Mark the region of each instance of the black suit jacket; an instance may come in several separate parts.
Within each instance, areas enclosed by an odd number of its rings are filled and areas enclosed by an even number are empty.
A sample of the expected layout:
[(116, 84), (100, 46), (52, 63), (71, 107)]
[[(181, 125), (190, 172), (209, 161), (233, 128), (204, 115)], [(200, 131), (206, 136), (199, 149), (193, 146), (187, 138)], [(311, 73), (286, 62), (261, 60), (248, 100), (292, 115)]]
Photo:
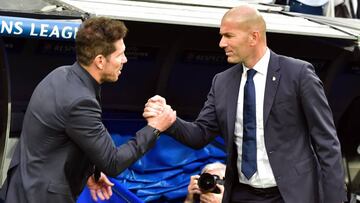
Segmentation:
[[(313, 66), (307, 62), (271, 53), (267, 75), (263, 110), (265, 146), (277, 185), (285, 202), (294, 203), (339, 203), (346, 199), (346, 193), (344, 187), (344, 172), (341, 162), (340, 146), (335, 129), (332, 115), (320, 80), (315, 73)], [(238, 64), (227, 70), (216, 75), (213, 80), (211, 88), (206, 101), (197, 119), (193, 122), (187, 122), (179, 118), (167, 132), (185, 144), (195, 148), (200, 148), (212, 141), (217, 134), (223, 136), (227, 147), (227, 163), (224, 198), (222, 202), (230, 202), (231, 195), (234, 182), (238, 181), (237, 156), (236, 146), (234, 142), (234, 132), (238, 94), (241, 77), (243, 70), (242, 66)]]
[(86, 183), (87, 179), (93, 172), (95, 166), (109, 176), (116, 176), (138, 159), (155, 143), (156, 138), (151, 127), (147, 126), (137, 132), (135, 138), (117, 148), (115, 147), (111, 138), (101, 120), (101, 107), (98, 100), (100, 87), (90, 74), (77, 63), (70, 66), (65, 66), (57, 68), (41, 81), (34, 91), (29, 103), (24, 119), (22, 133), (9, 168), (7, 181), (2, 188), (2, 192), (6, 197), (6, 202), (31, 202), (35, 203), (74, 202)]

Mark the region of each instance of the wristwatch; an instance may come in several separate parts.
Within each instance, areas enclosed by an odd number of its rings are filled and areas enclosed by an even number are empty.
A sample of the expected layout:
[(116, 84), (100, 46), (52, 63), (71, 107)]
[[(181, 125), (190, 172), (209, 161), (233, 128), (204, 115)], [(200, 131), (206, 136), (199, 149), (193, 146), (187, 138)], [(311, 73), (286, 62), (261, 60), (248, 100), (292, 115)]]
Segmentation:
[(155, 128), (153, 128), (153, 134), (157, 136), (155, 137), (159, 137), (160, 133), (161, 133), (160, 130), (159, 130)]

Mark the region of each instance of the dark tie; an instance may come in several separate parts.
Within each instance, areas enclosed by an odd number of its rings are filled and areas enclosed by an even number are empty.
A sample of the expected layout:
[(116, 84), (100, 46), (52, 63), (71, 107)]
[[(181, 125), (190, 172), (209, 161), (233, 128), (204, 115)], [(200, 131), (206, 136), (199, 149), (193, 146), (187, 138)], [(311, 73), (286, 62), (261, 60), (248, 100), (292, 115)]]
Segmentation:
[(243, 116), (243, 136), (242, 153), (242, 157), (241, 172), (245, 175), (247, 179), (250, 179), (257, 170), (256, 153), (256, 112), (255, 93), (255, 89), (253, 77), (257, 71), (253, 69), (247, 70), (247, 80), (244, 89), (244, 93)]

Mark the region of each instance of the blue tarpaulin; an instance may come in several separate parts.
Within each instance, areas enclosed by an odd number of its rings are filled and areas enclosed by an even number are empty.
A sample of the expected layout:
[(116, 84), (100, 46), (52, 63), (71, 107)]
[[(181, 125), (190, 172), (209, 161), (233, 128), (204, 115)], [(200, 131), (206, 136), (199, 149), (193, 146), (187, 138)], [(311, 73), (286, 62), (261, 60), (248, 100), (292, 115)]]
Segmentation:
[[(195, 150), (185, 146), (174, 139), (166, 135), (161, 135), (154, 147), (139, 160), (123, 172), (116, 178), (111, 179), (115, 184), (114, 193), (110, 200), (98, 202), (137, 202), (141, 201), (148, 202), (183, 202), (187, 192), (187, 187), (190, 180), (190, 175), (199, 174), (201, 170), (207, 163), (211, 163), (217, 161), (224, 162), (225, 158), (225, 153), (221, 147), (224, 141), (220, 137), (204, 148), (199, 150)], [(129, 135), (112, 134), (113, 140), (117, 146), (125, 142), (133, 136)], [(88, 189), (85, 189), (78, 200), (78, 203), (92, 202)]]

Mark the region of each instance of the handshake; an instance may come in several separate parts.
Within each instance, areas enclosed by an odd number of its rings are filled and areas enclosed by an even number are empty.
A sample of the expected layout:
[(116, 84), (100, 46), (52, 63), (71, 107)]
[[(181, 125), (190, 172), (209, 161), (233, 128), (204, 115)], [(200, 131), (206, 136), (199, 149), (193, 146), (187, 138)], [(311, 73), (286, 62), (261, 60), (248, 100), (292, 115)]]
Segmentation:
[(161, 132), (162, 132), (166, 130), (175, 122), (176, 118), (176, 111), (173, 110), (170, 105), (166, 105), (166, 99), (158, 95), (156, 95), (149, 99), (145, 105), (143, 116), (147, 121), (147, 124), (152, 127), (159, 130)]

